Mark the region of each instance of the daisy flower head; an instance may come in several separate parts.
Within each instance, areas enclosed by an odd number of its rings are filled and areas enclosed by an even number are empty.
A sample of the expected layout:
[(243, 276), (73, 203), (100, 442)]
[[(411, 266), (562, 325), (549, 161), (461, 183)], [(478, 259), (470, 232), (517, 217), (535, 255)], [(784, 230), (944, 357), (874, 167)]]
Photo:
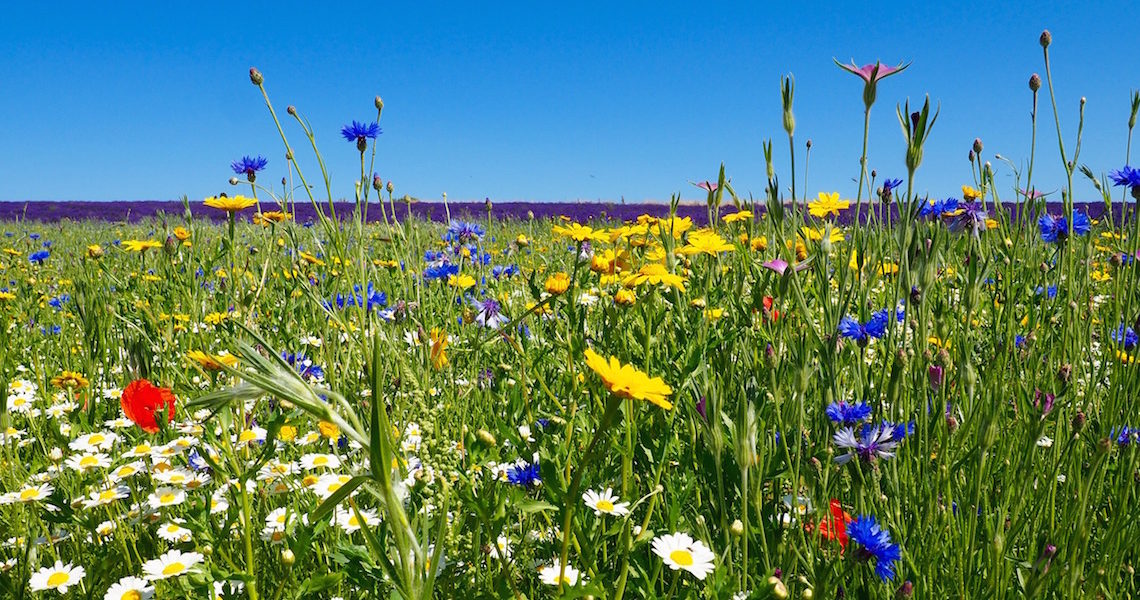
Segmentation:
[(564, 585), (572, 587), (577, 585), (580, 576), (580, 572), (571, 565), (566, 565), (563, 569), (560, 561), (554, 560), (551, 564), (541, 567), (539, 571), (540, 580), (546, 585), (555, 586), (559, 586)]
[(629, 502), (618, 502), (619, 497), (613, 494), (612, 488), (606, 488), (603, 492), (599, 493), (590, 489), (583, 494), (583, 500), (588, 507), (594, 510), (595, 515), (610, 514), (618, 516), (623, 516), (629, 513)]
[(686, 533), (674, 533), (657, 537), (653, 540), (652, 549), (672, 570), (684, 570), (688, 572), (699, 580), (704, 580), (714, 569), (715, 554), (702, 542), (694, 539)]
[(186, 501), (186, 497), (185, 492), (180, 489), (171, 487), (159, 487), (148, 496), (148, 504), (156, 510), (161, 508), (179, 505)]
[(183, 552), (177, 549), (173, 549), (154, 559), (146, 561), (142, 567), (147, 580), (153, 581), (177, 577), (189, 572), (205, 559), (203, 555), (195, 552)]
[(132, 576), (128, 576), (121, 579), (110, 587), (104, 596), (102, 600), (148, 600), (154, 597), (155, 591), (154, 586), (150, 585), (147, 581), (141, 578)]
[(78, 584), (85, 576), (85, 569), (80, 566), (75, 566), (56, 560), (54, 565), (42, 568), (32, 575), (29, 581), (31, 591), (38, 591), (53, 590), (62, 595), (66, 594), (70, 586)]

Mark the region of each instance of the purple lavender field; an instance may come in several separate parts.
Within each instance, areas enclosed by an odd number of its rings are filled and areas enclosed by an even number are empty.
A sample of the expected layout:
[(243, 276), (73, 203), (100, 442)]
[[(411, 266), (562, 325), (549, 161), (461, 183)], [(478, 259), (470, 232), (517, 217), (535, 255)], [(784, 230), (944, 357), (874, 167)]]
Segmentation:
[[(114, 202), (58, 201), (0, 202), (0, 221), (32, 221), (48, 223), (91, 220), (134, 223), (168, 215), (181, 215), (184, 209), (181, 202), (148, 200)], [(531, 217), (540, 220), (557, 219), (564, 216), (576, 221), (603, 220), (628, 221), (644, 214), (659, 217), (668, 215), (670, 205), (662, 203), (549, 203), (501, 202), (492, 204), (491, 217), (500, 220), (525, 220)], [(447, 221), (447, 208), (439, 202), (417, 202), (410, 205), (411, 213), (419, 219), (443, 222)], [(449, 203), (451, 217), (469, 219), (486, 217), (485, 202)], [(704, 204), (683, 204), (678, 207), (678, 215), (691, 218), (696, 224), (707, 225), (708, 211)], [(306, 203), (297, 203), (294, 208), (296, 222), (305, 223), (317, 219), (313, 207)], [(1085, 212), (1093, 219), (1099, 219), (1107, 212), (1104, 203), (1078, 203), (1074, 209)], [(225, 213), (201, 208), (200, 203), (191, 203), (195, 218), (225, 221)], [(336, 205), (337, 214), (343, 218), (351, 217), (353, 203), (339, 201)], [(855, 219), (855, 210), (843, 211), (839, 221), (848, 225)], [(379, 222), (383, 219), (378, 207), (373, 206), (368, 216), (369, 222)], [(402, 220), (407, 214), (409, 205), (396, 203), (397, 216)], [(1049, 202), (1046, 209), (1051, 213), (1061, 213), (1062, 203)], [(1122, 204), (1113, 204), (1114, 219), (1120, 219)], [(1007, 203), (1002, 210), (1016, 212), (1016, 206)], [(871, 209), (881, 211), (882, 207), (876, 204)], [(722, 208), (722, 212), (731, 211), (731, 207)], [(897, 215), (897, 207), (891, 213)], [(863, 211), (863, 219), (869, 215)]]

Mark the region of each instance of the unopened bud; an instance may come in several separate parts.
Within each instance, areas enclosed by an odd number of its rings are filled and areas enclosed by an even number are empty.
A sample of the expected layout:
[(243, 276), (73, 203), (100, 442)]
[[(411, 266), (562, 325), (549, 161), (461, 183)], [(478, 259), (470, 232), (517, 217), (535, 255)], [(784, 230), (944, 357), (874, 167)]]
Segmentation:
[(1071, 422), (1071, 426), (1074, 431), (1074, 433), (1078, 433), (1083, 430), (1087, 420), (1086, 414), (1082, 411), (1078, 411), (1073, 417)]
[(982, 151), (983, 147), (982, 141), (977, 137), (973, 142), (972, 148), (974, 152), (980, 155)]
[(1072, 373), (1072, 366), (1069, 364), (1063, 364), (1058, 371), (1057, 378), (1063, 383), (1067, 383), (1070, 381)]
[(378, 94), (374, 99), (374, 103), (376, 108), (380, 111), (383, 109), (384, 104), (380, 96)]
[(297, 112), (296, 106), (292, 105), (288, 105), (286, 111), (290, 116), (296, 116)]
[(229, 180), (229, 184), (237, 186), (240, 182), (238, 178), (236, 177), (231, 177)]
[(744, 527), (742, 521), (739, 519), (735, 519), (732, 523), (730, 527), (730, 531), (733, 535), (738, 537), (744, 534)]
[(479, 429), (476, 434), (478, 439), (482, 442), (488, 445), (493, 446), (497, 444), (497, 442), (494, 435), (485, 429)]
[(383, 188), (383, 182), (382, 178), (378, 175), (374, 175), (372, 184), (374, 189), (378, 192)]
[(1029, 88), (1035, 93), (1040, 89), (1041, 85), (1041, 77), (1035, 73), (1030, 76), (1029, 82)]
[(968, 153), (968, 160), (972, 163), (975, 159), (975, 151), (971, 149)]
[(1043, 30), (1038, 41), (1043, 48), (1047, 48), (1051, 44), (1052, 38), (1051, 33), (1047, 30)]
[(394, 185), (393, 183), (390, 179), (386, 184), (386, 191), (390, 194), (392, 194), (394, 190)]
[(291, 549), (287, 548), (282, 551), (281, 556), (282, 565), (289, 566), (294, 565), (296, 558), (294, 553)]
[(901, 585), (896, 592), (896, 598), (902, 599), (909, 598), (913, 595), (913, 583), (908, 580)]
[(809, 151), (812, 147), (813, 143), (811, 139), (808, 139), (806, 142), (806, 147)]
[(263, 84), (263, 77), (259, 70), (253, 67), (249, 68), (249, 76), (252, 83), (259, 86)]

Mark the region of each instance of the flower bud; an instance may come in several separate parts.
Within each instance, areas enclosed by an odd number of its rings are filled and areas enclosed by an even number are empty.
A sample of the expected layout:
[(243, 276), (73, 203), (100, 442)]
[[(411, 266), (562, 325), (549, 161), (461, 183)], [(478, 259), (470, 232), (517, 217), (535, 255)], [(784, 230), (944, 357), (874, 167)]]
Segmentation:
[(253, 67), (249, 68), (249, 76), (252, 83), (259, 86), (263, 84), (263, 77), (259, 70)]
[(49, 453), (49, 457), (53, 462), (57, 462), (62, 459), (63, 455), (62, 450), (58, 447), (53, 447)]
[(1058, 371), (1057, 378), (1063, 383), (1067, 383), (1071, 380), (1072, 370), (1072, 366), (1069, 364), (1063, 364)]
[(730, 531), (734, 536), (738, 537), (744, 534), (744, 527), (742, 521), (739, 519), (735, 519), (732, 523), (730, 527)]
[(1043, 30), (1040, 36), (1039, 41), (1040, 45), (1044, 48), (1048, 48), (1051, 43), (1052, 39), (1051, 33), (1047, 30)]
[(809, 151), (812, 147), (813, 143), (811, 139), (808, 139), (806, 142), (806, 147)]
[(207, 544), (199, 548), (201, 554), (207, 557), (211, 556), (213, 551), (212, 545)]
[(290, 116), (296, 116), (297, 112), (296, 106), (292, 105), (288, 105), (286, 111)]
[(974, 139), (972, 148), (975, 153), (980, 155), (982, 151), (983, 147), (982, 141), (978, 138)]
[(912, 286), (909, 297), (911, 304), (916, 306), (920, 304), (922, 300), (922, 293), (921, 289), (917, 286)]
[(898, 589), (895, 596), (900, 599), (910, 598), (913, 594), (913, 583), (908, 580), (903, 583)]
[(394, 185), (393, 183), (390, 179), (386, 184), (386, 191), (390, 194), (392, 194), (394, 190)]
[(1074, 433), (1078, 433), (1083, 430), (1087, 420), (1086, 414), (1082, 411), (1078, 411), (1073, 417), (1071, 422), (1071, 426), (1074, 431)]
[(378, 175), (374, 175), (372, 185), (374, 190), (378, 192), (383, 188), (383, 181), (381, 177), (377, 174)]
[(230, 185), (234, 185), (235, 186), (239, 184), (240, 180), (236, 177), (230, 177), (229, 182)]
[(294, 553), (291, 549), (287, 548), (282, 551), (281, 556), (282, 565), (289, 566), (294, 565), (296, 558)]
[(495, 446), (497, 442), (494, 435), (485, 429), (479, 429), (476, 434), (477, 438), (482, 442), (490, 446)]
[(1035, 73), (1030, 76), (1029, 82), (1029, 87), (1035, 94), (1040, 88), (1042, 83), (1039, 75)]
[(379, 110), (377, 111), (382, 111), (384, 104), (380, 96), (379, 95), (375, 96), (374, 101), (375, 107)]
[(968, 153), (968, 160), (972, 163), (975, 159), (975, 152), (972, 148)]
[(801, 598), (804, 600), (811, 600), (814, 596), (814, 591), (810, 588), (805, 588), (801, 593)]

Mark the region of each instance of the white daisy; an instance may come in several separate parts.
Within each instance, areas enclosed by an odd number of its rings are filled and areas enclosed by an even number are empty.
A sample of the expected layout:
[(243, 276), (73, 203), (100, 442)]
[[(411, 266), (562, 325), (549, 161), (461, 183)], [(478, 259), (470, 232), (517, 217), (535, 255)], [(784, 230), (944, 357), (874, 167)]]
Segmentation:
[(166, 487), (158, 487), (148, 498), (148, 504), (155, 509), (182, 504), (186, 498), (185, 492), (178, 488)]
[(618, 516), (622, 516), (629, 513), (629, 502), (618, 502), (619, 497), (613, 494), (611, 488), (607, 488), (604, 492), (600, 493), (590, 490), (586, 491), (583, 495), (583, 500), (587, 506), (594, 510), (595, 515), (610, 514)]
[(154, 596), (155, 591), (153, 586), (149, 585), (146, 580), (132, 576), (128, 576), (121, 579), (113, 585), (104, 595), (103, 600), (148, 600)]
[(176, 548), (165, 553), (156, 559), (146, 561), (142, 567), (147, 580), (151, 581), (160, 580), (179, 576), (188, 572), (203, 561), (203, 555), (195, 552), (184, 553)]
[(347, 533), (351, 534), (361, 529), (361, 520), (370, 527), (374, 527), (379, 524), (380, 520), (375, 510), (369, 509), (359, 509), (359, 519), (357, 515), (357, 510), (345, 509), (338, 507), (335, 515), (332, 521), (332, 524), (338, 525)]
[(175, 518), (171, 521), (160, 526), (157, 531), (158, 536), (168, 542), (175, 543), (191, 541), (194, 533), (190, 530), (181, 526), (184, 520)]
[(335, 469), (340, 467), (341, 461), (336, 455), (330, 454), (311, 453), (302, 456), (300, 461), (301, 467), (307, 470), (311, 470), (319, 468), (324, 468)]
[(556, 560), (552, 564), (541, 567), (539, 571), (540, 579), (542, 583), (553, 586), (558, 586), (561, 584), (572, 587), (577, 585), (580, 573), (577, 569), (570, 565), (565, 566), (564, 573), (560, 567), (561, 563)]
[(54, 590), (61, 594), (66, 594), (69, 587), (78, 583), (85, 577), (85, 571), (83, 567), (74, 566), (70, 564), (65, 565), (58, 559), (53, 566), (43, 567), (30, 577), (29, 583), (30, 589), (34, 591)]
[(72, 455), (65, 461), (67, 465), (74, 470), (81, 473), (86, 473), (97, 468), (105, 468), (110, 466), (110, 460), (107, 454), (101, 453), (86, 453), (79, 455)]
[(653, 552), (663, 559), (664, 563), (673, 570), (684, 569), (698, 579), (703, 580), (716, 567), (713, 563), (715, 555), (703, 542), (694, 540), (686, 533), (674, 533), (655, 538), (652, 544)]
[(127, 486), (116, 486), (98, 491), (92, 491), (87, 498), (83, 500), (83, 505), (85, 509), (90, 509), (110, 504), (120, 499), (127, 498), (130, 491)]

